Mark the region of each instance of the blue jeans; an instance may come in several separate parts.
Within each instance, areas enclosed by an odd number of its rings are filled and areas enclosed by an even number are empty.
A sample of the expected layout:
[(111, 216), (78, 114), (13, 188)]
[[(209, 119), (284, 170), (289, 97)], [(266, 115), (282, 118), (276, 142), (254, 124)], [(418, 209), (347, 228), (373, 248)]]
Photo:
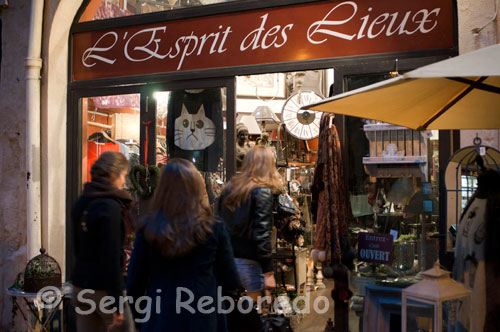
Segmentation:
[(262, 291), (264, 288), (264, 283), (262, 269), (259, 263), (253, 260), (246, 259), (242, 258), (235, 258), (235, 263), (242, 285), (246, 290), (249, 293)]

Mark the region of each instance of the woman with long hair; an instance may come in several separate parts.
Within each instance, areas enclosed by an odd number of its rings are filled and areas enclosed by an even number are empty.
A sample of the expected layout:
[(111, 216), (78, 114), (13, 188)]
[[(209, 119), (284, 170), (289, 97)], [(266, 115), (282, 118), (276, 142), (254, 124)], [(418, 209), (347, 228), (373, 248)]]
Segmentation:
[[(231, 292), (240, 288), (229, 237), (222, 222), (213, 217), (206, 194), (204, 181), (201, 175), (192, 163), (186, 160), (173, 158), (164, 168), (152, 202), (153, 213), (149, 215), (137, 233), (136, 239), (129, 266), (127, 284), (128, 295), (136, 301), (145, 294), (151, 301), (148, 310), (139, 310), (138, 305), (132, 306), (141, 332), (154, 331), (226, 331), (225, 317), (219, 314), (217, 297), (223, 292)], [(204, 304), (202, 309), (197, 305), (201, 300)]]
[[(234, 176), (223, 189), (218, 206), (218, 213), (222, 218), (229, 231), (234, 252), (236, 265), (243, 287), (247, 290), (247, 295), (256, 300), (265, 288), (271, 289), (277, 285), (274, 278), (271, 256), (272, 252), (271, 243), (272, 226), (273, 194), (278, 194), (282, 187), (281, 178), (276, 168), (274, 155), (270, 149), (264, 146), (255, 146), (244, 157), (241, 173)], [(265, 277), (262, 283), (262, 273)]]
[[(73, 305), (76, 309), (77, 332), (96, 331), (133, 331), (134, 327), (130, 310), (127, 304), (119, 306), (120, 298), (124, 295), (125, 285), (123, 276), (124, 258), (123, 246), (125, 239), (126, 224), (131, 222), (128, 210), (132, 202), (132, 198), (124, 188), (126, 178), (129, 168), (129, 162), (121, 152), (107, 151), (100, 155), (91, 168), (91, 182), (85, 183), (82, 194), (74, 205), (72, 212), (73, 244), (74, 262), (71, 279), (74, 286), (72, 300)], [(110, 295), (114, 301), (108, 305), (105, 310), (101, 310), (100, 303)]]

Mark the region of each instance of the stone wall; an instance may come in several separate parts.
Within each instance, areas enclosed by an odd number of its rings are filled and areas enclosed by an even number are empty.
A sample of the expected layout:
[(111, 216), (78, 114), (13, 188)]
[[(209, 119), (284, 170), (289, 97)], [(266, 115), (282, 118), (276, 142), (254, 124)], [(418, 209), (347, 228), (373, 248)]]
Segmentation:
[(26, 252), (26, 199), (25, 142), (26, 138), (25, 103), (26, 97), (24, 59), (27, 53), (28, 25), (18, 22), (26, 22), (30, 14), (30, 0), (11, 1), (8, 7), (0, 10), (0, 18), (2, 22), (2, 55), (0, 73), (0, 213), (0, 292), (0, 331), (12, 331), (9, 326), (11, 321), (11, 303), (10, 298), (6, 296), (4, 290), (14, 282), (17, 273), (23, 270), (27, 261)]
[[(2, 57), (0, 77), (0, 134), (0, 244), (0, 331), (14, 331), (11, 327), (11, 300), (3, 291), (14, 282), (17, 273), (22, 271), (30, 258), (26, 253), (27, 224), (26, 213), (26, 172), (25, 168), (26, 152), (26, 89), (24, 60), (27, 54), (29, 26), (18, 22), (30, 22), (30, 0), (19, 0), (14, 2), (10, 1), (8, 7), (0, 10), (0, 17), (3, 26), (2, 37)], [(45, 0), (42, 53), (43, 62), (41, 76), (41, 117), (42, 199), (42, 245), (60, 264), (64, 272), (65, 267), (66, 179), (66, 103), (68, 48), (68, 37), (72, 20), (82, 1), (67, 1), (61, 6), (59, 0)], [(15, 331), (25, 329), (19, 315)]]
[(68, 1), (53, 0), (45, 2), (43, 48), (44, 65), (42, 69), (41, 139), (42, 149), (42, 208), (43, 236), (42, 243), (47, 249), (49, 254), (55, 258), (61, 266), (63, 278), (66, 274), (66, 193), (67, 181), (66, 177), (67, 147), (66, 143), (67, 131), (67, 79), (68, 47), (69, 33), (73, 19), (82, 1)]
[[(500, 42), (500, 21), (498, 18), (478, 32), (476, 31), (492, 20), (495, 14), (495, 4), (498, 0), (458, 0), (459, 46), (459, 50), (460, 54), (466, 53), (478, 49), (491, 45), (496, 44)], [(500, 130), (461, 130), (461, 147), (472, 145), (472, 140), (477, 135), (482, 139), (483, 144), (491, 146), (500, 150)]]

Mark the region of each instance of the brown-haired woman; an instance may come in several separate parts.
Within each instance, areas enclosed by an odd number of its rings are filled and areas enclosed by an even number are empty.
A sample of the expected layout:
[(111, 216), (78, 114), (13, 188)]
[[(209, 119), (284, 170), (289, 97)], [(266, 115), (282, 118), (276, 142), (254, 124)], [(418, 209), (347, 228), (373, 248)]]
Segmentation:
[[(229, 237), (222, 223), (214, 218), (206, 196), (204, 180), (193, 164), (187, 160), (172, 158), (164, 168), (152, 202), (153, 212), (145, 221), (143, 226), (138, 231), (129, 267), (127, 285), (128, 293), (135, 301), (145, 294), (153, 301), (149, 311), (135, 310), (136, 322), (140, 322), (140, 331), (226, 331), (225, 317), (220, 312), (217, 299), (222, 291), (234, 291), (240, 287)], [(205, 302), (201, 311), (198, 305), (200, 301)]]
[[(265, 288), (271, 289), (275, 287), (275, 282), (271, 258), (271, 244), (273, 199), (273, 194), (278, 194), (282, 187), (281, 178), (276, 169), (274, 156), (271, 150), (264, 146), (255, 146), (245, 156), (240, 174), (234, 176), (223, 189), (218, 206), (218, 214), (223, 220), (229, 231), (234, 252), (236, 264), (242, 285), (247, 290), (247, 295), (256, 300)], [(264, 274), (264, 282), (262, 282), (261, 274)]]
[[(125, 223), (131, 221), (128, 212), (132, 199), (128, 192), (123, 189), (130, 164), (121, 152), (108, 151), (101, 154), (91, 168), (91, 182), (85, 183), (82, 194), (73, 207), (72, 216), (74, 255), (75, 262), (72, 271), (72, 282), (74, 289), (72, 300), (76, 310), (77, 332), (110, 330), (115, 331), (134, 331), (132, 317), (128, 305), (119, 305), (120, 297), (124, 295), (125, 285), (123, 275), (124, 258), (123, 247), (125, 236)], [(114, 301), (106, 306), (107, 311), (101, 311), (100, 303), (108, 296), (112, 297)]]

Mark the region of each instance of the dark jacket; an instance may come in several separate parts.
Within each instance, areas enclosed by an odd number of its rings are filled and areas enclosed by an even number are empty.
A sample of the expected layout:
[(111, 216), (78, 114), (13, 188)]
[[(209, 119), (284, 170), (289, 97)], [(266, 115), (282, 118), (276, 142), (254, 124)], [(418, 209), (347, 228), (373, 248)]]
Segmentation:
[[(197, 332), (201, 331), (214, 332), (223, 332), (227, 331), (225, 316), (217, 314), (217, 303), (218, 285), (224, 294), (241, 288), (235, 265), (229, 238), (222, 222), (218, 221), (212, 225), (213, 233), (208, 234), (204, 244), (199, 245), (186, 255), (176, 258), (168, 258), (162, 255), (159, 249), (152, 246), (146, 241), (143, 230), (138, 230), (128, 270), (127, 283), (127, 294), (133, 298), (134, 304), (130, 306), (135, 311), (136, 307), (135, 301), (142, 296), (148, 295), (152, 300), (149, 320), (140, 312), (134, 312), (135, 319), (146, 320), (138, 326), (141, 332), (160, 331)], [(201, 296), (208, 296), (213, 299), (213, 303), (202, 308), (208, 310), (215, 307), (214, 313), (201, 313), (198, 309), (198, 302)], [(176, 305), (183, 301), (196, 311), (192, 314), (186, 308), (180, 307), (180, 312), (176, 314)], [(194, 296), (191, 303), (187, 291), (191, 291)], [(155, 218), (164, 218), (162, 214), (158, 213)], [(139, 308), (146, 306), (144, 301)]]
[(86, 289), (105, 290), (110, 295), (115, 297), (115, 304), (119, 304), (118, 297), (122, 295), (125, 288), (123, 273), (124, 257), (123, 246), (125, 235), (124, 209), (133, 201), (126, 191), (114, 188), (108, 183), (99, 183), (91, 182), (85, 184), (84, 191), (73, 207), (72, 214), (74, 261), (71, 277), (72, 283), (76, 286)]
[(250, 198), (232, 211), (224, 205), (224, 199), (228, 193), (224, 191), (219, 200), (217, 210), (218, 215), (222, 218), (230, 234), (235, 257), (253, 260), (259, 262), (264, 273), (273, 271), (272, 261), (271, 257), (272, 253), (271, 243), (272, 225), (273, 195), (271, 189), (267, 187), (257, 187), (251, 193)]

